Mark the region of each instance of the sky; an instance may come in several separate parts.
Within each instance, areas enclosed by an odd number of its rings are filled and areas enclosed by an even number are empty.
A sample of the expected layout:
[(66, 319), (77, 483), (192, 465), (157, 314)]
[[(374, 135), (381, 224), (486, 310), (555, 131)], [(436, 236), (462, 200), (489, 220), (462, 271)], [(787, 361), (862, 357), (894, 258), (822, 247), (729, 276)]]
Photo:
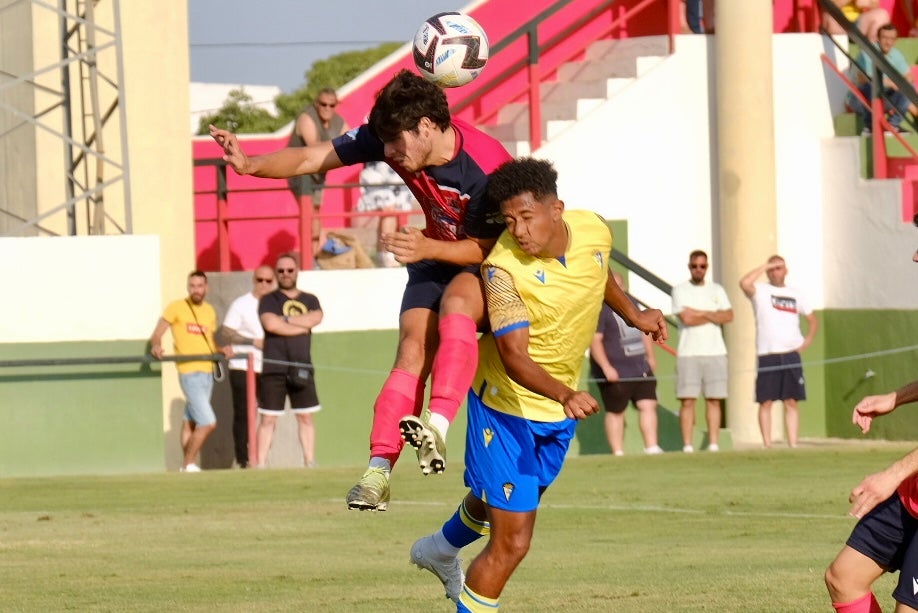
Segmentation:
[(384, 42), (412, 40), (418, 27), (426, 18), (439, 12), (459, 10), (470, 4), (470, 0), (188, 0), (191, 76), (192, 82), (273, 85), (287, 93), (305, 85), (304, 74), (313, 62), (344, 51), (369, 48)]

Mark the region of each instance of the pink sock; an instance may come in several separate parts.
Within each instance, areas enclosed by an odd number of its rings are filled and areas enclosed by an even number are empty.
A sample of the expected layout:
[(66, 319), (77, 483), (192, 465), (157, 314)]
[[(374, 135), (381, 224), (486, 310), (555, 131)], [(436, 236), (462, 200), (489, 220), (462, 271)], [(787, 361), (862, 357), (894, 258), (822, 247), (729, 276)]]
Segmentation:
[(839, 613), (882, 613), (880, 606), (873, 593), (869, 592), (862, 597), (854, 601), (846, 603), (832, 603), (833, 608)]
[(440, 319), (438, 328), (440, 340), (439, 347), (432, 366), (432, 388), (429, 408), (431, 412), (443, 415), (448, 421), (452, 422), (473, 380), (478, 359), (477, 330), (475, 322), (465, 314), (449, 314)]
[(423, 403), (425, 383), (416, 376), (404, 370), (393, 369), (384, 384), (374, 404), (373, 422), (370, 437), (370, 457), (382, 457), (388, 459), (393, 467), (404, 444), (401, 438), (398, 426), (399, 419), (406, 415), (420, 413), (419, 408)]

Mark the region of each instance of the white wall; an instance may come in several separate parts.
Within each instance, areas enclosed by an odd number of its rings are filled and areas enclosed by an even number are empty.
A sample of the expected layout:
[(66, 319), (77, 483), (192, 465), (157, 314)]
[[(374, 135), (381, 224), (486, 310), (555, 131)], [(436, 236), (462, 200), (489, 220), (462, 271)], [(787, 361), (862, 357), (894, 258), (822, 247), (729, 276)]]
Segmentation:
[[(739, 280), (719, 278), (718, 262), (729, 254), (720, 253), (712, 211), (717, 211), (716, 176), (715, 36), (678, 36), (675, 53), (540, 150), (537, 155), (553, 160), (559, 172), (559, 192), (569, 208), (590, 208), (610, 219), (629, 220), (629, 256), (673, 285), (687, 279), (687, 253), (699, 247), (712, 255), (712, 278), (726, 285)], [(775, 132), (779, 252), (787, 258), (791, 271), (789, 282), (809, 288), (815, 308), (825, 307), (823, 280), (825, 240), (823, 235), (824, 195), (822, 143), (833, 138), (832, 113), (843, 109), (841, 82), (824, 68), (819, 56), (824, 52), (846, 66), (829, 42), (816, 34), (776, 35), (773, 42)], [(640, 298), (668, 312), (669, 298), (631, 275), (631, 290)], [(730, 121), (756, 121), (758, 109), (753, 108)]]

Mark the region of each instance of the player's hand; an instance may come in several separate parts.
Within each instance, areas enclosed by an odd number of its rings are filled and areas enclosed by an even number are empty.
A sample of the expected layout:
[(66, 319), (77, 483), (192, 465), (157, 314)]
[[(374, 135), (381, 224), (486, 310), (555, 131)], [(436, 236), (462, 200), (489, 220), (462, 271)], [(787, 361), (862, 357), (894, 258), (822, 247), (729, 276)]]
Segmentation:
[(588, 393), (584, 391), (575, 391), (568, 397), (562, 403), (565, 414), (572, 419), (581, 420), (599, 411), (599, 405), (596, 399)]
[(223, 148), (224, 152), (223, 160), (227, 162), (238, 174), (246, 174), (245, 170), (248, 162), (248, 158), (239, 145), (236, 135), (226, 130), (220, 129), (213, 125), (209, 125), (210, 136)]
[(418, 228), (407, 226), (402, 228), (400, 232), (387, 233), (382, 236), (384, 248), (394, 254), (396, 261), (402, 264), (407, 264), (417, 262), (426, 258), (424, 250), (428, 240)]
[(860, 428), (865, 435), (869, 431), (873, 418), (892, 412), (895, 408), (896, 396), (896, 391), (885, 394), (864, 397), (854, 408), (852, 416), (852, 422)]
[(848, 513), (854, 517), (860, 519), (880, 503), (890, 497), (899, 485), (899, 480), (887, 472), (883, 471), (866, 477), (859, 485), (852, 490), (849, 500), (853, 505)]
[(633, 324), (637, 328), (643, 332), (650, 335), (654, 341), (661, 343), (668, 338), (668, 332), (665, 320), (661, 311), (657, 309), (649, 309), (639, 312)]

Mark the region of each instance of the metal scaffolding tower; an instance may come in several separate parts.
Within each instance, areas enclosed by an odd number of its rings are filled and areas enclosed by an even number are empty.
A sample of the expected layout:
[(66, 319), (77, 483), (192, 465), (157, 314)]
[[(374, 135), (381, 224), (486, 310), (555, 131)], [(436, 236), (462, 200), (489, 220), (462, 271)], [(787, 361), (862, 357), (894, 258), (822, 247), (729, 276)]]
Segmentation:
[[(132, 222), (124, 93), (119, 0), (58, 0), (57, 5), (39, 0), (0, 0), (0, 21), (26, 25), (57, 22), (59, 61), (24, 68), (22, 58), (0, 53), (0, 165), (0, 175), (9, 178), (16, 173), (7, 169), (18, 162), (13, 159), (24, 147), (3, 143), (7, 138), (31, 139), (32, 150), (39, 149), (35, 143), (41, 133), (53, 135), (63, 146), (62, 166), (41, 174), (64, 182), (49, 191), (62, 197), (38, 200), (39, 189), (24, 190), (26, 197), (0, 199), (0, 235), (12, 236), (31, 235), (132, 234)], [(97, 20), (98, 8), (104, 8), (106, 20)], [(119, 142), (113, 152), (106, 149), (106, 143)], [(19, 74), (9, 68), (11, 64), (20, 69)]]

